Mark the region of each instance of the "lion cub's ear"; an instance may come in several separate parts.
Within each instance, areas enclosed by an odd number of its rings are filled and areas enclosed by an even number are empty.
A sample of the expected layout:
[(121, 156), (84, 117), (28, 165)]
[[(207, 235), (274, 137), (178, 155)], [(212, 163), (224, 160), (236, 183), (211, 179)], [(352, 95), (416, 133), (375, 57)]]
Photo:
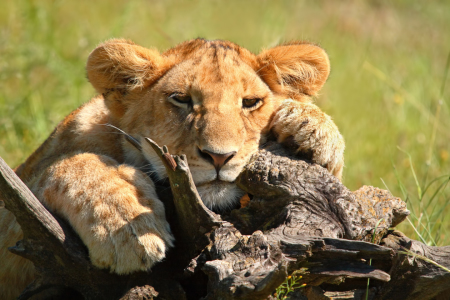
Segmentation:
[(88, 79), (97, 91), (102, 94), (111, 90), (120, 90), (124, 92), (143, 87), (154, 79), (162, 75), (165, 63), (164, 58), (155, 50), (151, 50), (134, 44), (133, 42), (121, 39), (113, 39), (102, 44), (95, 49), (89, 56), (86, 67)]
[(275, 93), (284, 94), (289, 98), (299, 99), (305, 95), (311, 96), (316, 94), (323, 85), (328, 77), (330, 70), (330, 65), (328, 56), (322, 48), (311, 44), (298, 42), (278, 46), (264, 51), (257, 56), (259, 64), (259, 69), (258, 73), (261, 77)]

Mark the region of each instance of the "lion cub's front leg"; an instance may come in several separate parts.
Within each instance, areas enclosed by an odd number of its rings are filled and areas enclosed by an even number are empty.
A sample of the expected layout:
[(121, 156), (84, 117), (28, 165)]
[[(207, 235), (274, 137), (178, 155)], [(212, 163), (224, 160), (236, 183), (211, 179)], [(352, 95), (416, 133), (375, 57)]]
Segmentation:
[(110, 157), (87, 153), (67, 157), (55, 163), (33, 181), (30, 187), (39, 199), (52, 211), (68, 220), (88, 248), (91, 261), (96, 267), (107, 268), (116, 273), (124, 274), (139, 270), (147, 270), (153, 265), (165, 257), (165, 252), (173, 241), (169, 226), (165, 218), (164, 206), (161, 201), (157, 198), (152, 181), (142, 172), (126, 165), (120, 165)]
[(292, 100), (284, 100), (275, 115), (270, 125), (272, 131), (275, 135), (278, 142), (284, 144), (290, 148), (294, 147), (295, 153), (300, 153), (305, 154), (312, 159), (312, 161), (327, 168), (330, 173), (341, 179), (344, 162), (344, 157), (343, 155), (345, 146), (343, 138), (338, 129), (330, 117), (320, 110), (316, 105), (308, 103), (304, 103)]

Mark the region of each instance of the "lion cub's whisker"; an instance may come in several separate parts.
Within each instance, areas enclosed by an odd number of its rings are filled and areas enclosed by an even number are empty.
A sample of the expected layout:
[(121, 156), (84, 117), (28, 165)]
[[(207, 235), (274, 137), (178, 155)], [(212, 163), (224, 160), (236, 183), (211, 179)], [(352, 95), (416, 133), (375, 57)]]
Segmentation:
[(107, 123), (105, 124), (101, 124), (115, 129), (124, 135), (127, 141), (134, 146), (137, 150), (142, 151), (142, 147), (139, 141), (124, 131), (117, 127), (111, 124)]
[(149, 164), (145, 164), (147, 165), (144, 165), (136, 167), (136, 168), (141, 169), (148, 168), (146, 167), (150, 167), (153, 165)]

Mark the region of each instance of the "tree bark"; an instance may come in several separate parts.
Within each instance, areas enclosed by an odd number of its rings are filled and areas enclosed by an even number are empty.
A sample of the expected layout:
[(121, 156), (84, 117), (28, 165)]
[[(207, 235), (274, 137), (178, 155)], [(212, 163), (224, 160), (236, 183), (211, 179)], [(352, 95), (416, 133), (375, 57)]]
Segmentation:
[(429, 247), (389, 229), (404, 220), (409, 213), (404, 202), (381, 189), (365, 186), (355, 192), (351, 192), (323, 168), (309, 162), (292, 157), (276, 144), (269, 145), (254, 156), (237, 180), (237, 184), (249, 194), (249, 204), (221, 215), (208, 210), (203, 204), (193, 183), (185, 156), (171, 156), (166, 148), (160, 148), (149, 140), (166, 166), (171, 188), (158, 193), (167, 207), (167, 216), (177, 241), (177, 246), (169, 251), (166, 260), (158, 264), (148, 273), (141, 272), (127, 276), (118, 276), (92, 266), (84, 245), (67, 224), (47, 211), (6, 164), (0, 159), (0, 197), (7, 209), (14, 213), (24, 232), (24, 238), (10, 251), (34, 261), (37, 271), (37, 279), (22, 294), (19, 299), (26, 299), (44, 290), (57, 287), (60, 292), (84, 299), (219, 299), (268, 299), (279, 285), (295, 270), (302, 275), (301, 282), (305, 287), (290, 295), (291, 299), (340, 299), (364, 299), (367, 278), (371, 278), (370, 299), (432, 299), (445, 292), (450, 282), (450, 274), (436, 265), (401, 253), (406, 249), (435, 261), (446, 268), (450, 267), (450, 247)]

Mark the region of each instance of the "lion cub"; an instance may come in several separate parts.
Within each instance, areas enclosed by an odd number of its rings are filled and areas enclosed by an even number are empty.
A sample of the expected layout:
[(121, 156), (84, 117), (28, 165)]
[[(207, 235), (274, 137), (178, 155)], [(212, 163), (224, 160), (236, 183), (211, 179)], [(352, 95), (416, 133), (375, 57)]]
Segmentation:
[[(157, 197), (153, 183), (141, 169), (149, 163), (159, 179), (166, 176), (162, 163), (145, 142), (141, 143), (144, 148), (143, 154), (127, 143), (123, 137), (104, 125), (108, 123), (120, 128), (139, 140), (149, 137), (161, 145), (167, 145), (172, 154), (186, 154), (195, 183), (204, 202), (210, 208), (223, 209), (233, 205), (244, 193), (233, 183), (252, 154), (271, 136), (290, 147), (294, 153), (309, 153), (311, 159), (339, 178), (342, 174), (344, 141), (333, 121), (310, 100), (324, 84), (329, 74), (330, 67), (327, 55), (320, 47), (304, 42), (293, 42), (265, 50), (257, 55), (228, 41), (198, 39), (185, 42), (161, 54), (157, 50), (144, 48), (126, 40), (113, 39), (97, 47), (90, 55), (86, 67), (89, 81), (100, 94), (74, 111), (61, 122), (50, 136), (16, 171), (19, 176), (50, 211), (66, 219), (79, 235), (89, 250), (90, 259), (95, 266), (121, 274), (148, 269), (165, 257), (165, 251), (174, 244), (162, 203)], [(22, 238), (22, 233), (12, 214), (0, 208), (0, 233), (0, 299), (15, 298), (33, 280), (34, 268), (29, 261), (8, 252), (7, 248)]]

